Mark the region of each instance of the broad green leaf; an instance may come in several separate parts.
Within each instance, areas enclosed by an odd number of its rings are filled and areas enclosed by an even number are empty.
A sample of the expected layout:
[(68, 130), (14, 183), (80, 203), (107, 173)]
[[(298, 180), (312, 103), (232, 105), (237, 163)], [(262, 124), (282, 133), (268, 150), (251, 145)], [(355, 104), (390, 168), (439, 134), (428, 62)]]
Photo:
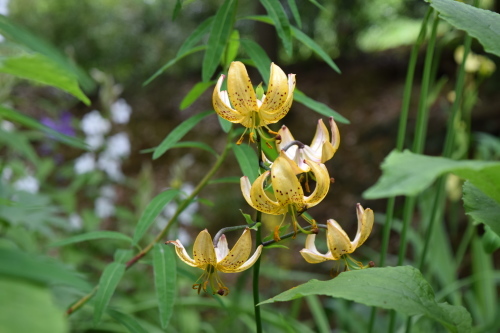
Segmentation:
[(496, 233), (487, 225), (485, 225), (485, 231), (481, 239), (483, 246), (484, 251), (489, 254), (493, 253), (494, 252), (500, 248), (500, 236)]
[[(469, 181), (466, 181), (463, 186), (463, 196), (464, 206), (466, 214), (471, 216), (477, 223), (483, 223), (491, 228), (493, 232), (500, 236), (500, 203), (488, 196)], [(500, 182), (496, 182), (498, 186), (500, 186)]]
[(340, 74), (341, 72), (339, 68), (331, 58), (315, 41), (298, 29), (292, 26), (292, 35), (315, 53), (322, 59), (335, 71)]
[(94, 81), (89, 77), (87, 73), (73, 63), (61, 52), (44, 40), (34, 35), (27, 30), (13, 23), (5, 16), (0, 16), (0, 34), (7, 38), (25, 46), (31, 50), (41, 54), (48, 58), (55, 63), (61, 68), (68, 72), (72, 72), (77, 76), (79, 81), (86, 90), (90, 90), (94, 89), (95, 85)]
[(126, 268), (125, 264), (116, 262), (111, 262), (104, 270), (101, 276), (99, 283), (98, 289), (94, 298), (94, 311), (93, 322), (95, 327), (99, 323), (106, 308), (110, 300), (113, 295), (116, 288), (124, 273)]
[(266, 53), (264, 49), (254, 41), (247, 39), (242, 39), (241, 43), (246, 52), (250, 57), (254, 63), (262, 77), (267, 86), (269, 80), (270, 74), (270, 70), (271, 60)]
[(449, 305), (445, 303), (437, 304), (432, 288), (419, 271), (411, 266), (373, 268), (343, 272), (334, 279), (327, 281), (312, 280), (282, 293), (270, 299), (260, 303), (259, 305), (281, 301), (288, 301), (310, 295), (323, 295), (350, 300), (369, 306), (374, 306), (397, 311), (408, 316), (419, 315), (424, 315), (439, 322), (452, 332), (469, 332), (471, 328), (471, 315), (462, 307)]
[(17, 333), (26, 332), (49, 333), (64, 333), (69, 332), (68, 323), (63, 311), (54, 304), (52, 295), (48, 287), (33, 284), (21, 279), (15, 279), (0, 277), (0, 296), (2, 301), (0, 303), (0, 331), (3, 333)]
[(239, 184), (240, 182), (240, 177), (222, 177), (224, 178), (214, 179), (210, 181), (209, 182), (210, 185), (214, 184), (229, 183)]
[(158, 299), (158, 303), (160, 316), (160, 322), (163, 329), (167, 328), (174, 309), (176, 290), (177, 268), (173, 249), (169, 248), (162, 244), (157, 243), (154, 247), (153, 252), (153, 263), (155, 284), (155, 288)]
[(201, 41), (204, 36), (209, 33), (212, 27), (212, 24), (214, 17), (212, 16), (203, 21), (191, 34), (183, 43), (179, 49), (177, 53), (176, 57), (180, 57), (194, 48), (197, 43)]
[(237, 0), (225, 0), (224, 2), (217, 12), (213, 22), (209, 38), (207, 44), (207, 49), (204, 56), (202, 68), (202, 81), (206, 82), (210, 80), (217, 68), (219, 64), (226, 45), (230, 36), (233, 26), (235, 18)]
[(189, 55), (193, 53), (201, 51), (206, 49), (206, 46), (201, 45), (203, 46), (198, 46), (191, 49), (187, 51), (181, 55), (179, 55), (173, 59), (168, 62), (163, 66), (159, 69), (150, 77), (143, 83), (143, 86), (146, 86), (148, 84), (161, 74), (180, 60)]
[(164, 208), (167, 203), (168, 203), (178, 195), (180, 191), (175, 189), (171, 189), (163, 192), (159, 194), (148, 204), (146, 208), (142, 214), (136, 227), (134, 232), (133, 241), (133, 245), (137, 244), (149, 228), (154, 221)]
[(71, 137), (60, 133), (42, 124), (36, 120), (23, 114), (20, 112), (0, 105), (0, 117), (2, 118), (27, 127), (45, 132), (49, 136), (61, 142), (74, 147), (86, 150), (88, 149), (88, 146), (82, 141), (77, 138)]
[(65, 246), (71, 244), (90, 240), (105, 239), (110, 239), (128, 241), (126, 242), (132, 243), (132, 239), (129, 237), (121, 233), (113, 231), (94, 231), (83, 234), (74, 236), (54, 242), (48, 246), (53, 247)]
[(239, 50), (240, 44), (240, 35), (238, 30), (234, 29), (231, 34), (227, 44), (226, 47), (225, 53), (223, 55), (223, 59), (222, 63), (225, 68), (229, 68), (231, 62), (235, 60), (237, 56)]
[(294, 19), (297, 24), (298, 28), (302, 28), (302, 24), (300, 14), (295, 0), (288, 0), (288, 4), (293, 15)]
[(195, 85), (187, 94), (181, 102), (180, 105), (180, 110), (183, 110), (187, 108), (193, 103), (210, 87), (215, 84), (215, 81), (210, 81), (208, 82), (200, 82)]
[(491, 162), (471, 160), (458, 161), (440, 157), (434, 157), (415, 154), (407, 150), (402, 152), (392, 151), (384, 161), (381, 166), (383, 173), (375, 185), (370, 188), (363, 193), (364, 198), (369, 199), (374, 199), (402, 195), (414, 196), (428, 187), (441, 175), (449, 172), (468, 180), (488, 195), (500, 202), (500, 163), (498, 162)]
[(242, 145), (233, 144), (232, 146), (233, 150), (243, 174), (249, 178), (250, 183), (253, 183), (259, 175), (259, 160), (255, 152), (249, 145), (241, 144)]
[(107, 312), (112, 318), (119, 322), (125, 327), (127, 328), (130, 333), (148, 333), (148, 331), (142, 327), (136, 319), (132, 316), (128, 314), (114, 310), (108, 308)]
[(227, 120), (222, 118), (223, 117), (218, 116), (218, 120), (221, 127), (225, 133), (228, 133), (232, 127), (232, 123)]
[(276, 29), (277, 33), (281, 40), (283, 44), (285, 50), (288, 55), (292, 55), (292, 44), (290, 23), (289, 22), (285, 12), (281, 4), (278, 0), (260, 0), (261, 4), (265, 7), (266, 11), (273, 22)]
[(342, 123), (348, 124), (351, 122), (337, 112), (332, 109), (325, 104), (314, 100), (305, 95), (305, 94), (297, 89), (295, 89), (294, 94), (294, 100), (306, 106), (316, 112), (322, 115), (329, 117), (333, 117), (337, 122)]
[(0, 58), (0, 72), (10, 74), (25, 79), (34, 81), (43, 84), (53, 86), (71, 94), (83, 102), (87, 105), (90, 105), (90, 101), (81, 90), (78, 85), (77, 79), (75, 75), (58, 66), (59, 65), (48, 58), (40, 54), (32, 54), (6, 58)]
[(430, 5), (440, 13), (440, 17), (458, 29), (466, 31), (471, 36), (477, 38), (479, 42), (483, 45), (485, 51), (496, 55), (500, 57), (500, 14), (490, 11), (474, 7), (457, 1), (449, 0), (430, 0)]
[(161, 156), (175, 144), (186, 134), (203, 119), (210, 114), (214, 113), (214, 111), (206, 111), (191, 117), (179, 125), (167, 135), (167, 136), (160, 144), (155, 150), (153, 154), (153, 159), (157, 159)]
[(88, 291), (91, 289), (90, 285), (75, 272), (66, 267), (61, 263), (54, 260), (54, 259), (38, 255), (28, 254), (17, 250), (13, 250), (4, 248), (0, 248), (0, 276), (6, 276), (18, 279), (24, 279), (28, 281), (32, 281), (39, 284), (52, 285), (66, 285), (71, 286), (83, 291)]
[(218, 153), (211, 147), (205, 143), (201, 142), (189, 141), (185, 141), (181, 142), (178, 142), (171, 147), (174, 148), (196, 148), (204, 150), (214, 155), (214, 156), (218, 156)]

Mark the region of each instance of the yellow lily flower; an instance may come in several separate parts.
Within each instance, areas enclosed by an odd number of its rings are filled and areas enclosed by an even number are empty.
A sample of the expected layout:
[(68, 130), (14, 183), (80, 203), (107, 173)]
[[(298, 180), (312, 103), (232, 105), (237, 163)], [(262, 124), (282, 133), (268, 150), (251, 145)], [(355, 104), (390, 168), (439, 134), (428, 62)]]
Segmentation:
[(225, 77), (223, 74), (219, 79), (213, 93), (213, 106), (216, 112), (223, 118), (234, 123), (240, 123), (244, 126), (252, 130), (256, 128), (277, 122), (287, 114), (291, 106), (293, 99), (293, 93), (295, 86), (295, 74), (289, 74), (288, 78), (281, 68), (272, 63), (267, 94), (263, 94), (260, 99), (257, 98), (253, 86), (243, 63), (239, 62), (232, 62), (229, 69), (228, 74), (227, 91), (220, 90)]
[(374, 216), (373, 212), (370, 208), (365, 209), (358, 203), (356, 208), (358, 223), (357, 233), (355, 239), (351, 242), (348, 236), (345, 232), (335, 220), (331, 219), (327, 220), (327, 244), (329, 251), (325, 254), (321, 254), (317, 249), (315, 245), (315, 234), (311, 234), (307, 236), (306, 241), (305, 248), (300, 251), (301, 254), (306, 261), (310, 263), (319, 263), (328, 260), (340, 260), (343, 256), (351, 253), (365, 242), (371, 232), (374, 221)]
[[(326, 168), (323, 164), (307, 160), (303, 162), (309, 166), (316, 179), (316, 185), (314, 190), (309, 196), (305, 196), (301, 185), (296, 175), (303, 172), (282, 150), (279, 155), (271, 166), (271, 170), (263, 173), (251, 185), (248, 178), (244, 176), (240, 180), (241, 189), (244, 197), (249, 205), (255, 209), (268, 214), (279, 215), (286, 213), (290, 211), (293, 216), (295, 212), (301, 213), (321, 202), (328, 192), (330, 184), (330, 178)], [(265, 183), (270, 175), (272, 187), (274, 192), (274, 198), (269, 197), (265, 189)]]
[(193, 250), (194, 259), (191, 258), (184, 247), (179, 240), (165, 242), (175, 245), (175, 249), (177, 254), (182, 261), (191, 266), (199, 268), (205, 271), (197, 282), (201, 280), (201, 283), (197, 283), (193, 285), (193, 289), (198, 290), (198, 294), (202, 289), (206, 292), (207, 287), (209, 283), (214, 293), (224, 296), (228, 294), (229, 290), (223, 283), (218, 274), (219, 271), (225, 273), (235, 273), (243, 271), (249, 268), (256, 262), (260, 255), (263, 246), (259, 245), (253, 255), (250, 257), (252, 245), (252, 241), (250, 233), (250, 229), (246, 228), (230, 252), (225, 235), (222, 235), (219, 240), (217, 246), (213, 245), (212, 238), (206, 229), (200, 232), (194, 243)]
[(287, 127), (284, 126), (277, 132), (281, 139), (279, 143), (277, 143), (277, 149), (285, 151), (287, 156), (295, 162), (303, 172), (310, 172), (310, 167), (303, 161), (307, 160), (319, 163), (324, 163), (332, 158), (339, 147), (340, 141), (340, 134), (333, 117), (329, 117), (329, 122), (332, 134), (331, 139), (327, 129), (321, 118), (318, 122), (316, 132), (313, 138), (310, 146), (302, 144), (301, 142), (296, 141)]

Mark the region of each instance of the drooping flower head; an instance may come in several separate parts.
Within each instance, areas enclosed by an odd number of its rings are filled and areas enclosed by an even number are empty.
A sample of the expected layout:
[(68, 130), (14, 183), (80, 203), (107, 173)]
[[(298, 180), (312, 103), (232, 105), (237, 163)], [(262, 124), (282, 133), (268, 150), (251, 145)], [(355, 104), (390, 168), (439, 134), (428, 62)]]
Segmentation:
[(221, 87), (225, 77), (222, 74), (217, 83), (213, 93), (213, 105), (216, 112), (223, 118), (234, 123), (239, 123), (253, 131), (259, 127), (278, 122), (281, 119), (287, 114), (291, 106), (293, 99), (293, 93), (295, 86), (295, 74), (286, 75), (281, 68), (273, 63), (271, 65), (270, 78), (267, 93), (258, 98), (255, 91), (244, 64), (236, 61), (231, 63), (228, 73), (227, 90), (221, 91)]
[(321, 254), (317, 249), (315, 245), (316, 234), (311, 234), (307, 236), (306, 241), (305, 248), (300, 251), (301, 254), (306, 261), (310, 263), (318, 263), (329, 260), (337, 260), (342, 259), (344, 255), (347, 255), (353, 252), (366, 241), (372, 229), (374, 221), (374, 216), (373, 212), (370, 208), (364, 209), (358, 202), (356, 209), (358, 223), (358, 227), (355, 239), (351, 242), (348, 236), (338, 223), (332, 219), (327, 220), (327, 243), (329, 251), (325, 254)]
[(175, 245), (175, 249), (177, 254), (182, 261), (191, 266), (204, 270), (203, 274), (198, 281), (202, 281), (193, 285), (193, 289), (198, 290), (198, 293), (202, 290), (206, 292), (208, 284), (212, 288), (213, 292), (223, 296), (228, 294), (229, 290), (223, 283), (218, 274), (219, 271), (225, 273), (234, 273), (241, 272), (249, 268), (256, 262), (260, 255), (263, 246), (259, 245), (252, 256), (250, 257), (252, 245), (250, 231), (247, 227), (230, 252), (225, 235), (221, 236), (216, 246), (212, 243), (212, 238), (206, 229), (200, 232), (194, 243), (193, 250), (193, 255), (194, 259), (190, 257), (186, 250), (179, 240), (166, 242)]
[[(263, 172), (251, 185), (247, 176), (240, 179), (241, 190), (248, 204), (257, 210), (268, 214), (279, 215), (289, 212), (293, 214), (296, 212), (301, 213), (321, 202), (328, 192), (330, 184), (330, 180), (328, 172), (326, 168), (323, 164), (307, 160), (303, 162), (309, 166), (316, 180), (316, 186), (312, 193), (308, 196), (304, 195), (304, 191), (296, 175), (304, 172), (281, 150), (280, 155), (273, 163), (270, 171)], [(273, 195), (265, 190), (266, 184), (269, 177), (273, 190)]]
[(278, 132), (280, 140), (277, 144), (277, 148), (280, 150), (284, 150), (287, 156), (294, 161), (303, 172), (308, 172), (312, 169), (303, 161), (307, 160), (319, 163), (324, 163), (332, 158), (340, 145), (340, 134), (337, 126), (333, 118), (329, 117), (329, 122), (331, 130), (331, 137), (322, 119), (319, 120), (317, 125), (316, 132), (313, 138), (310, 146), (304, 144), (295, 140), (291, 132), (285, 125)]

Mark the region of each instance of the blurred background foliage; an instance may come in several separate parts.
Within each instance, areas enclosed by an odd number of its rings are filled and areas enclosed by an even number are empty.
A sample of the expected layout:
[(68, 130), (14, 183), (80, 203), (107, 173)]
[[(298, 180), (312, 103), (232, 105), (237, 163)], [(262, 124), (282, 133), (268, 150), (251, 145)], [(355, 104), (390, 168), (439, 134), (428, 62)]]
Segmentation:
[[(40, 192), (19, 192), (17, 201), (33, 208), (3, 206), (0, 213), (4, 225), (2, 242), (12, 244), (30, 253), (45, 253), (57, 256), (87, 277), (94, 284), (120, 244), (120, 240), (86, 242), (65, 247), (49, 247), (50, 243), (70, 235), (96, 230), (113, 230), (130, 236), (141, 213), (154, 195), (169, 186), (190, 193), (189, 180), (201, 178), (212, 158), (205, 150), (175, 149), (152, 163), (150, 154), (140, 154), (141, 150), (156, 146), (175, 126), (192, 115), (212, 108), (209, 90), (195, 103), (180, 113), (178, 104), (200, 78), (202, 54), (196, 53), (182, 60), (143, 88), (143, 83), (164, 64), (174, 58), (180, 45), (202, 21), (217, 11), (223, 1), (123, 0), (16, 0), (9, 3), (8, 18), (54, 45), (93, 77), (98, 88), (85, 91), (93, 103), (88, 106), (57, 90), (27, 83), (4, 74), (0, 76), (2, 102), (38, 119), (48, 118), (58, 121), (66, 110), (71, 116), (68, 125), (82, 138), (81, 121), (94, 108), (110, 120), (112, 104), (123, 97), (133, 109), (129, 124), (114, 123), (108, 135), (125, 132), (131, 140), (130, 155), (122, 159), (124, 179), (111, 179), (105, 168), (74, 176), (74, 163), (82, 154), (81, 150), (66, 147), (30, 129), (18, 128), (9, 135), (19, 135), (10, 141), (24, 148), (15, 152), (4, 135), (2, 141), (3, 167), (7, 162), (16, 180), (31, 172), (38, 181)], [(379, 164), (394, 146), (409, 51), (417, 36), (427, 5), (424, 1), (384, 0), (337, 1), (299, 1), (302, 31), (315, 40), (339, 65), (342, 75), (335, 73), (309, 49), (296, 43), (293, 55), (286, 54), (272, 26), (249, 20), (240, 20), (236, 25), (242, 37), (257, 41), (272, 59), (288, 73), (297, 73), (298, 88), (311, 97), (328, 105), (350, 120), (351, 125), (340, 125), (342, 144), (330, 166), (335, 182), (322, 210), (314, 210), (314, 217), (321, 222), (333, 216), (347, 225), (346, 230), (351, 236), (355, 231), (354, 203), (361, 201), (361, 193), (379, 178)], [(463, 147), (462, 156), (500, 160), (500, 145), (497, 136), (500, 131), (500, 73), (497, 69), (487, 80), (470, 78), (471, 105), (476, 104), (469, 126), (473, 136), (471, 151)], [(231, 303), (195, 295), (189, 287), (196, 278), (191, 270), (179, 266), (181, 278), (179, 308), (172, 322), (179, 332), (213, 332), (238, 327), (230, 310)], [(441, 59), (433, 73), (441, 84), (435, 87), (426, 153), (438, 153), (441, 146), (456, 68), (454, 54), (464, 35), (441, 22), (437, 52)], [(244, 222), (236, 206), (250, 212), (242, 197), (235, 195), (235, 184), (219, 184), (204, 192), (184, 224), (169, 237), (178, 237), (182, 230), (188, 239), (207, 226), (213, 235), (219, 228)], [(144, 266), (130, 271), (120, 285), (113, 301), (124, 313), (134, 313), (149, 332), (158, 332), (151, 268)], [(325, 267), (306, 265), (299, 256), (282, 255), (275, 249), (276, 255), (265, 257), (262, 288), (267, 295), (274, 295), (311, 278), (325, 278)], [(286, 318), (297, 318), (302, 322), (292, 324), (314, 327), (314, 320), (304, 301), (268, 307), (265, 320), (284, 331), (290, 328)], [(353, 333), (361, 324), (341, 318), (355, 318), (364, 325), (369, 312), (366, 307), (329, 299), (325, 303), (326, 316), (339, 312), (337, 326)], [(296, 102), (284, 122), (302, 140), (309, 143), (315, 126), (318, 116)], [(186, 140), (199, 139), (220, 151), (225, 139), (216, 119), (209, 119), (186, 136)], [(74, 330), (84, 332), (123, 331), (122, 326), (111, 320), (103, 321), (98, 331), (88, 320), (92, 310), (85, 308), (71, 317)], [(252, 303), (247, 292), (233, 298), (241, 307), (238, 319), (252, 329)], [(372, 236), (360, 251), (363, 257), (374, 258), (379, 247), (381, 227), (375, 226)], [(238, 15), (265, 14), (264, 8), (256, 1), (239, 1)], [(54, 288), (63, 308), (82, 295), (73, 289)], [(249, 284), (249, 272), (236, 277), (225, 277), (227, 284), (243, 286)], [(233, 158), (218, 176), (239, 176), (240, 172)], [(96, 209), (100, 198), (114, 206), (112, 214), (100, 216)], [(493, 0), (482, 0), (479, 7), (499, 12), (500, 3)], [(385, 200), (364, 203), (379, 213), (385, 211)], [(454, 238), (467, 221), (461, 213), (452, 232)], [(460, 183), (450, 181), (449, 193), (460, 192)], [(7, 196), (16, 189), (2, 185), (2, 191)], [(164, 211), (157, 224), (165, 223), (169, 213)], [(303, 248), (301, 244), (288, 242), (293, 251)], [(4, 56), (9, 50), (7, 40), (0, 48)], [(408, 127), (412, 131), (415, 118), (412, 110)], [(484, 54), (480, 45), (474, 42), (473, 51)], [(416, 249), (419, 240), (414, 234), (410, 240)], [(471, 271), (470, 257), (466, 257), (466, 271)], [(396, 245), (390, 245), (389, 253), (397, 253)], [(499, 58), (489, 57), (500, 68)], [(216, 307), (221, 307), (227, 316), (221, 316)], [(251, 70), (250, 75), (257, 78), (257, 70)], [(472, 85), (481, 83), (480, 92)], [(153, 239), (149, 233), (143, 243)], [(422, 73), (420, 61), (416, 73)], [(292, 313), (285, 317), (283, 309)]]

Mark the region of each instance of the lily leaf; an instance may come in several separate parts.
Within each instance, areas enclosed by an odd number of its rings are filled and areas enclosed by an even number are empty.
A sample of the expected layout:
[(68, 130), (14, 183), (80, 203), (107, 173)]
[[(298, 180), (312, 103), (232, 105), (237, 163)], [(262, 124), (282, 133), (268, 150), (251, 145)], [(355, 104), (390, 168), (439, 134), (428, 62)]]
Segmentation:
[(95, 231), (93, 232), (89, 232), (84, 234), (78, 235), (54, 242), (49, 245), (51, 247), (56, 247), (63, 246), (71, 244), (90, 240), (105, 239), (111, 239), (127, 241), (131, 244), (133, 239), (121, 233), (113, 231)]
[[(483, 223), (491, 228), (492, 233), (493, 231), (498, 236), (500, 236), (500, 203), (494, 200), (483, 192), (469, 181), (466, 181), (463, 186), (463, 196), (464, 206), (466, 214), (471, 216), (477, 223)], [(500, 181), (496, 184), (500, 187)]]
[(271, 60), (268, 56), (263, 48), (255, 42), (251, 40), (247, 39), (241, 39), (240, 41), (247, 54), (250, 56), (267, 86), (269, 80), (270, 74), (270, 70)]
[(172, 249), (157, 243), (153, 249), (153, 264), (154, 270), (155, 288), (158, 299), (158, 303), (159, 309), (161, 326), (163, 329), (167, 328), (174, 309), (176, 290), (177, 268), (174, 254)]
[(288, 55), (292, 55), (292, 48), (291, 31), (290, 24), (287, 17), (282, 5), (278, 0), (260, 0), (261, 3), (265, 8), (269, 16), (273, 22), (276, 29), (278, 35), (282, 41), (285, 50)]
[(181, 111), (186, 109), (187, 108), (193, 103), (209, 88), (216, 83), (214, 82), (216, 81), (210, 81), (208, 82), (200, 82), (195, 85), (186, 95), (183, 99), (180, 104), (180, 109)]
[(124, 273), (126, 268), (125, 264), (116, 262), (113, 262), (104, 269), (99, 282), (99, 287), (96, 294), (95, 298), (94, 315), (93, 320), (94, 326), (98, 324), (116, 288)]
[(244, 175), (248, 177), (252, 184), (259, 175), (258, 158), (254, 150), (248, 145), (240, 144), (242, 145), (233, 144), (232, 147), (236, 157), (239, 165)]
[(282, 293), (259, 304), (260, 305), (281, 301), (288, 301), (310, 295), (323, 295), (350, 300), (369, 306), (374, 306), (394, 310), (409, 316), (418, 315), (424, 315), (439, 322), (452, 332), (471, 332), (471, 317), (465, 308), (458, 306), (453, 306), (446, 303), (437, 303), (432, 288), (416, 268), (409, 266), (394, 267), (374, 268), (343, 272), (334, 279), (327, 281), (312, 280)]
[(349, 124), (350, 122), (349, 120), (338, 113), (325, 104), (320, 102), (318, 102), (307, 96), (302, 92), (295, 88), (294, 95), (294, 100), (306, 106), (316, 112), (322, 115), (329, 117), (333, 117), (337, 122), (342, 123)]

